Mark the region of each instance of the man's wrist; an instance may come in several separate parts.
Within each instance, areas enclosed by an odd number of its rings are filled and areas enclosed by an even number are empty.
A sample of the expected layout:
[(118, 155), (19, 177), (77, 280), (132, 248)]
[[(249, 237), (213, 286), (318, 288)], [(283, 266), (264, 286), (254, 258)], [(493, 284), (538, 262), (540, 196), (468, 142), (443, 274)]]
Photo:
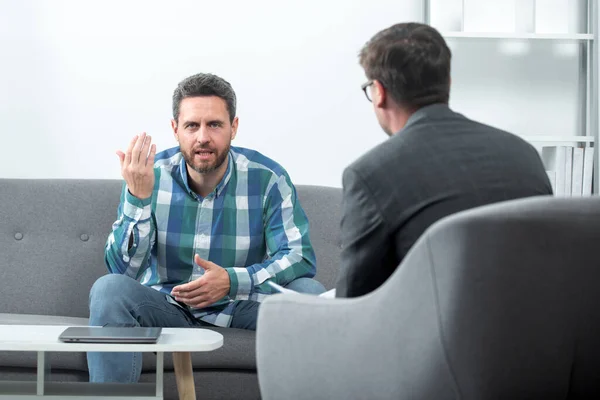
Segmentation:
[(145, 199), (140, 199), (134, 196), (128, 191), (127, 191), (125, 195), (125, 201), (123, 207), (123, 213), (129, 218), (133, 220), (140, 221), (144, 220), (150, 217), (152, 211), (151, 207), (152, 197)]
[(132, 197), (144, 203), (148, 202), (147, 203), (149, 204), (152, 197), (152, 192), (149, 193), (151, 194), (145, 195), (134, 194), (128, 187), (128, 194)]
[(242, 267), (234, 267), (232, 268), (225, 268), (225, 269), (229, 275), (230, 281), (230, 285), (229, 296), (234, 299), (240, 296), (248, 295), (252, 292), (253, 288), (253, 281), (247, 269)]
[(229, 279), (229, 287), (230, 285), (228, 296), (233, 299), (236, 297), (237, 293), (238, 286), (237, 283), (237, 277), (235, 272), (233, 268), (224, 268), (228, 275)]
[(139, 197), (134, 194), (128, 189), (127, 192), (126, 196), (126, 200), (131, 204), (138, 207), (142, 208), (150, 204), (152, 199), (152, 195), (149, 196), (144, 198), (140, 197)]

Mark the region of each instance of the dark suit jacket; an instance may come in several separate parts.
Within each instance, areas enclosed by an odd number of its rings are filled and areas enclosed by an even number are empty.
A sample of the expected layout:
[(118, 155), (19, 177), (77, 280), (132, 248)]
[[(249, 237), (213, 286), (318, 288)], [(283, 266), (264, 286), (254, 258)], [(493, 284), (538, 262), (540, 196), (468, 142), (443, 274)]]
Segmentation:
[(356, 297), (370, 292), (378, 287), (391, 275), (413, 245), (428, 227), (438, 220), (456, 212), (491, 203), (531, 196), (552, 194), (552, 188), (539, 155), (533, 146), (513, 134), (470, 120), (443, 104), (434, 104), (423, 108), (414, 113), (401, 131), (367, 153), (348, 167), (343, 173), (343, 216), (341, 225), (342, 249), (342, 264), (336, 289), (337, 297)]

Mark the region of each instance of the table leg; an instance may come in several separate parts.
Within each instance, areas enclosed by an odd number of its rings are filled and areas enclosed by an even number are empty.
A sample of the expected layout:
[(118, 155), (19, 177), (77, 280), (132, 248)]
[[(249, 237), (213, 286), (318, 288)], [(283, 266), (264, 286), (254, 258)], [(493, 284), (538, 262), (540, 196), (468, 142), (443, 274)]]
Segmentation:
[(164, 356), (163, 352), (157, 352), (156, 367), (156, 397), (163, 399), (163, 391), (164, 369)]
[(46, 366), (45, 351), (37, 351), (37, 376), (36, 393), (38, 397), (44, 395), (45, 375), (46, 370)]
[(191, 354), (188, 352), (175, 352), (173, 355), (174, 368), (176, 377), (176, 381), (179, 395), (179, 400), (196, 400), (193, 372), (191, 358)]

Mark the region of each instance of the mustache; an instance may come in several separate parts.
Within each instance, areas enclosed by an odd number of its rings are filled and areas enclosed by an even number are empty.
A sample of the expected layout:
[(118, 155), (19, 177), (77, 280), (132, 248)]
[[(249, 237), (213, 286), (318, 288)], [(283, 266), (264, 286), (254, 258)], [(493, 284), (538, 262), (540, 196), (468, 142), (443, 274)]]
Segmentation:
[(215, 152), (217, 151), (213, 148), (208, 146), (197, 146), (192, 149), (192, 152), (196, 152), (204, 150), (205, 151)]

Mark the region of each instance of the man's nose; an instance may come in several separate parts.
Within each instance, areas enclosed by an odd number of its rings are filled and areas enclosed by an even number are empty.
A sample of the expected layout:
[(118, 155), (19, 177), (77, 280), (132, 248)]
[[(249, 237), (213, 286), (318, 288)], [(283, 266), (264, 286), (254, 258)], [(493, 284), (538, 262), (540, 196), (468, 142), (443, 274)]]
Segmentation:
[(204, 125), (202, 125), (198, 131), (198, 133), (196, 138), (197, 142), (202, 144), (210, 142), (210, 136), (208, 127)]

